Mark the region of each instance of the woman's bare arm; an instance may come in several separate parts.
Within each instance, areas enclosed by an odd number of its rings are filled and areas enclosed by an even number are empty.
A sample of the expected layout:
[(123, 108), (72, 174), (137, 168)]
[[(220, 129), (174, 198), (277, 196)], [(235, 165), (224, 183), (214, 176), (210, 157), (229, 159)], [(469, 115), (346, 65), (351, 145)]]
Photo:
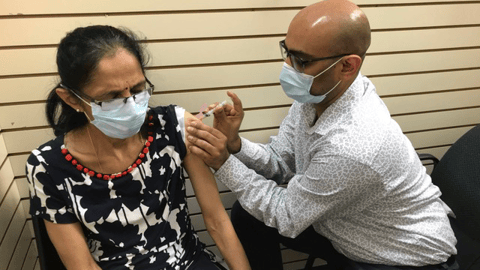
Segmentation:
[[(193, 186), (197, 200), (200, 206), (206, 227), (216, 244), (228, 265), (230, 269), (250, 269), (249, 263), (243, 248), (238, 238), (228, 215), (220, 199), (216, 182), (214, 177), (209, 167), (198, 157), (188, 152), (184, 160), (184, 164)], [(192, 115), (186, 112), (185, 116), (186, 122), (192, 119)]]
[(69, 270), (101, 270), (101, 269), (94, 260), (90, 252), (82, 229), (80, 223), (59, 224), (50, 222), (45, 220), (45, 224), (48, 234), (60, 257), (65, 267)]

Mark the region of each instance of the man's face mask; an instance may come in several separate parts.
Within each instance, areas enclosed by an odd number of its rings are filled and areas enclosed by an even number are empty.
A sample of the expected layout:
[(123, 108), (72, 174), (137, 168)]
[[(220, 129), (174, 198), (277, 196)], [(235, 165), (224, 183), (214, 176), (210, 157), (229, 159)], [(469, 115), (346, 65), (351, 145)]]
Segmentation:
[(299, 102), (304, 103), (319, 103), (323, 101), (328, 94), (332, 91), (340, 84), (341, 80), (331, 89), (326, 93), (322, 95), (316, 96), (311, 95), (310, 92), (313, 82), (315, 78), (321, 75), (331, 68), (336, 64), (344, 58), (340, 58), (340, 59), (318, 74), (314, 76), (299, 72), (285, 62), (284, 62), (282, 70), (280, 76), (280, 82), (283, 89), (287, 96)]

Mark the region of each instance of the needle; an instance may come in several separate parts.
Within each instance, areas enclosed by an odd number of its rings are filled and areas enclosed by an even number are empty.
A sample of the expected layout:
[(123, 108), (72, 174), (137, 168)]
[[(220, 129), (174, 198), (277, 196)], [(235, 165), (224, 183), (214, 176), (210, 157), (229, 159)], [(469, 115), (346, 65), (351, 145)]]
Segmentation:
[(221, 106), (223, 106), (228, 102), (225, 100), (223, 101), (214, 108), (204, 114), (204, 117), (208, 117), (212, 115), (215, 109)]

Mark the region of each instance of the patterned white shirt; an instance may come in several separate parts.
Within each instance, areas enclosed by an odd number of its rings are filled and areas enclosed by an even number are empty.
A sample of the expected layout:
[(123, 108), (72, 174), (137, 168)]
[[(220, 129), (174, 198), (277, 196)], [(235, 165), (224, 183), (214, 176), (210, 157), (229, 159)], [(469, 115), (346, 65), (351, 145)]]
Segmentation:
[[(420, 266), (445, 262), (452, 254), (456, 254), (456, 239), (450, 226), (446, 211), (440, 198), (441, 192), (432, 182), (410, 142), (390, 115), (385, 105), (377, 94), (374, 86), (369, 79), (360, 74), (341, 97), (337, 100), (315, 121), (315, 110), (312, 104), (293, 103), (276, 136), (266, 145), (255, 144), (243, 138), (241, 152), (231, 156), (214, 175), (236, 194), (242, 206), (251, 214), (269, 226), (277, 228), (281, 235), (294, 238), (312, 224), (317, 232), (331, 240), (336, 250), (355, 261), (378, 264)], [(288, 181), (287, 187), (278, 186)]]

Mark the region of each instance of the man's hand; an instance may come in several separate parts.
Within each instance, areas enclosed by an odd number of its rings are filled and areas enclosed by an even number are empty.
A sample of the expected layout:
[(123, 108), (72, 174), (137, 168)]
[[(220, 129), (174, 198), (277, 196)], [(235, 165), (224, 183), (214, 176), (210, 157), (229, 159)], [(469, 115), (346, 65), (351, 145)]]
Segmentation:
[(227, 142), (226, 136), (220, 131), (205, 124), (200, 121), (189, 121), (187, 124), (187, 139), (190, 143), (189, 150), (194, 154), (198, 156), (210, 167), (217, 170), (221, 167), (228, 158), (230, 154), (229, 153), (226, 146)]
[(227, 148), (229, 152), (233, 154), (239, 152), (241, 147), (241, 140), (239, 134), (238, 134), (242, 120), (243, 120), (244, 114), (242, 103), (236, 94), (228, 91), (227, 94), (233, 101), (233, 105), (227, 104), (221, 107), (217, 108), (214, 112), (215, 117), (213, 123), (213, 127), (219, 130), (226, 136), (227, 140)]

